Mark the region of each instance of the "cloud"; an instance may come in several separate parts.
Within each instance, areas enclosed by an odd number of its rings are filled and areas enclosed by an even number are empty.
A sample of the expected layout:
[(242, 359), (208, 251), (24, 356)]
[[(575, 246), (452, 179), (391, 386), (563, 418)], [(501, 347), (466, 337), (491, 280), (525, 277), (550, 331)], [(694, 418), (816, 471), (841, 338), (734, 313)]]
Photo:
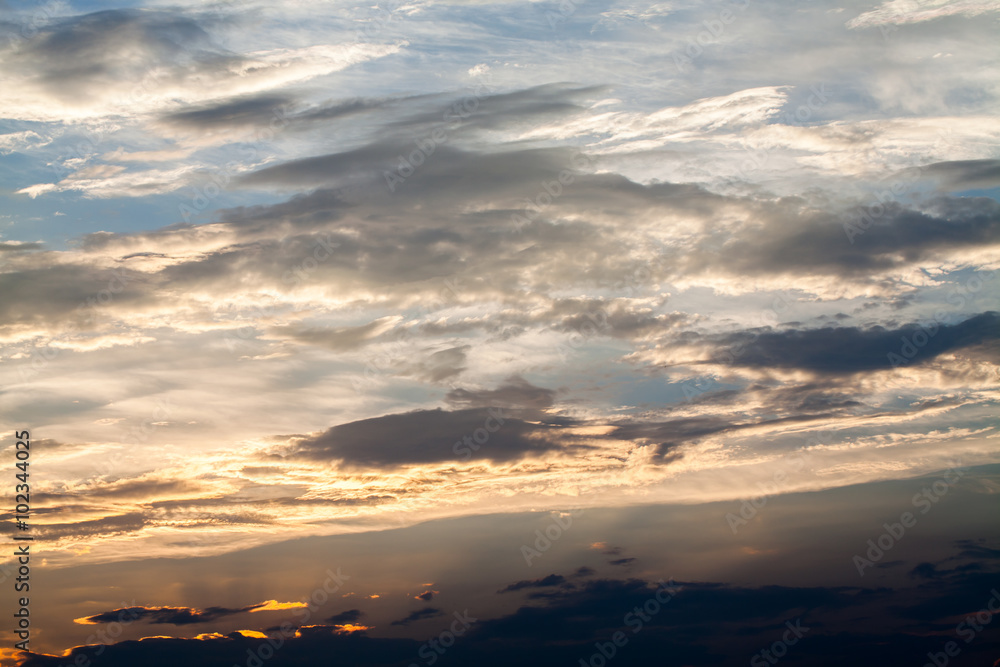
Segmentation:
[(626, 557), (628, 558), (614, 559), (609, 561), (609, 564), (617, 566), (627, 566), (638, 560), (633, 557)]
[(91, 625), (106, 623), (143, 620), (153, 624), (166, 624), (179, 626), (208, 623), (224, 617), (253, 612), (281, 610), (306, 606), (301, 603), (281, 603), (271, 600), (265, 602), (240, 608), (210, 607), (202, 610), (188, 607), (174, 607), (170, 606), (154, 607), (137, 606), (118, 609), (76, 619), (74, 623)]
[[(498, 666), (515, 662), (528, 666), (571, 663), (594, 653), (595, 638), (610, 638), (620, 630), (628, 636), (628, 655), (639, 664), (653, 664), (667, 653), (685, 664), (733, 664), (773, 643), (775, 634), (787, 629), (786, 620), (803, 629), (808, 640), (794, 645), (798, 659), (824, 667), (841, 664), (861, 646), (865, 649), (864, 667), (891, 664), (893, 654), (923, 654), (941, 643), (928, 644), (923, 632), (913, 632), (914, 621), (946, 630), (955, 628), (955, 620), (980, 607), (989, 594), (996, 573), (957, 569), (947, 577), (930, 577), (899, 587), (739, 585), (716, 581), (666, 581), (656, 578), (592, 578), (570, 587), (558, 573), (510, 585), (503, 591), (546, 589), (516, 610), (487, 617), (482, 613), (448, 652), (462, 664)], [(186, 664), (192, 667), (237, 663), (269, 641), (249, 630), (226, 635), (206, 633), (194, 639), (159, 637), (94, 646), (76, 646), (60, 657), (25, 653), (20, 667), (50, 667), (101, 651), (102, 664), (112, 666), (142, 664)], [(319, 664), (332, 654), (346, 667), (403, 664), (414, 657), (427, 638), (393, 638), (336, 632), (337, 620), (350, 625), (362, 615), (351, 609), (327, 620), (334, 625), (310, 626), (287, 638), (271, 660), (278, 667), (300, 663)], [(421, 620), (445, 616), (443, 611), (428, 607), (414, 611), (392, 625), (405, 627)], [(988, 642), (968, 646), (969, 655), (993, 657)], [(857, 618), (870, 619), (863, 632), (858, 630)], [(139, 613), (157, 608), (136, 607)]]
[(920, 170), (921, 174), (925, 174), (930, 177), (940, 179), (946, 187), (953, 189), (990, 188), (1000, 186), (1000, 160), (963, 160), (930, 164)]
[(402, 619), (397, 620), (392, 622), (391, 625), (398, 626), (405, 626), (417, 621), (445, 615), (440, 609), (428, 607), (422, 609), (414, 611)]
[(899, 363), (927, 362), (945, 353), (984, 345), (988, 357), (998, 360), (996, 342), (1000, 337), (1000, 312), (986, 312), (953, 325), (945, 324), (922, 325), (914, 323), (896, 329), (844, 327), (802, 330), (743, 332), (726, 335), (713, 339), (721, 355), (725, 349), (738, 345), (744, 350), (730, 362), (743, 367), (804, 369), (818, 374), (841, 375), (880, 370), (893, 366), (890, 354), (900, 357)]
[(293, 99), (290, 95), (262, 94), (242, 97), (223, 102), (171, 113), (164, 116), (160, 121), (175, 127), (202, 131), (237, 130), (258, 126), (267, 126), (273, 119), (283, 120), (287, 113), (286, 107), (292, 104)]
[(551, 574), (544, 577), (533, 580), (524, 580), (513, 583), (497, 591), (498, 593), (502, 593), (521, 590), (529, 588), (540, 588), (560, 586), (566, 583), (565, 577), (555, 574)]
[(352, 609), (333, 615), (326, 620), (326, 623), (333, 625), (354, 623), (364, 616), (364, 613), (357, 609)]
[(854, 29), (890, 25), (901, 25), (922, 22), (950, 16), (974, 17), (986, 13), (1000, 10), (1000, 3), (995, 0), (927, 0), (920, 2), (912, 2), (908, 0), (887, 0), (878, 8), (861, 14), (847, 23), (847, 27)]
[(491, 407), (502, 407), (512, 409), (522, 408), (527, 409), (542, 410), (553, 405), (556, 391), (535, 386), (523, 378), (515, 376), (509, 379), (503, 384), (495, 389), (487, 390), (470, 390), (462, 388), (457, 388), (448, 392), (445, 400), (453, 406), (462, 408)]
[(452, 461), (459, 459), (457, 450), (463, 450), (463, 436), (476, 437), (479, 431), (487, 433), (487, 428), (493, 429), (474, 455), (496, 462), (514, 461), (528, 456), (560, 451), (567, 445), (559, 443), (553, 427), (525, 422), (492, 409), (470, 408), (462, 410), (448, 411), (437, 409), (388, 415), (335, 426), (322, 434), (293, 440), (287, 448), (278, 452), (281, 456), (292, 459), (301, 458), (317, 461), (339, 461), (346, 465), (383, 467)]
[(3, 72), (0, 98), (9, 116), (26, 120), (50, 120), (93, 117), (116, 113), (132, 114), (175, 107), (177, 102), (197, 103), (219, 98), (251, 94), (336, 71), (357, 63), (398, 51), (399, 47), (366, 44), (318, 45), (237, 54), (222, 47), (209, 30), (219, 26), (218, 19), (211, 28), (194, 17), (172, 10), (116, 9), (54, 19), (16, 49), (3, 54)]
[(309, 328), (292, 326), (272, 329), (270, 333), (290, 337), (294, 340), (314, 345), (318, 345), (336, 351), (344, 351), (358, 348), (387, 331), (391, 330), (393, 326), (402, 319), (398, 316), (391, 316), (380, 318), (361, 326), (328, 329), (313, 327)]

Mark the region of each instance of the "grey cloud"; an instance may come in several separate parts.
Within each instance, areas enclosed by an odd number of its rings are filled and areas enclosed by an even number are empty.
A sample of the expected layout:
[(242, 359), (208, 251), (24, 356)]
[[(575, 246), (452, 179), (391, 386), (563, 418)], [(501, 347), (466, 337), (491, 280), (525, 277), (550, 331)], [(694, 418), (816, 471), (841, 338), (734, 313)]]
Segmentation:
[(1000, 186), (1000, 160), (982, 159), (984, 160), (969, 160), (942, 162), (932, 164), (917, 170), (909, 170), (917, 175), (925, 174), (942, 181), (946, 186), (956, 189), (991, 188)]
[(21, 243), (0, 242), (0, 252), (7, 252), (12, 253), (28, 251), (41, 249), (44, 244), (35, 242)]
[(893, 368), (891, 354), (898, 355), (899, 361), (919, 363), (931, 360), (943, 353), (978, 346), (986, 346), (986, 353), (995, 360), (1000, 359), (1000, 314), (992, 311), (977, 315), (957, 324), (921, 325), (914, 323), (895, 329), (846, 327), (783, 331), (741, 332), (713, 338), (722, 358), (735, 346), (742, 351), (738, 354), (730, 354), (733, 364), (746, 367), (777, 368), (799, 368), (820, 374), (841, 375)]
[(223, 617), (247, 613), (265, 606), (267, 602), (257, 604), (239, 608), (231, 608), (215, 606), (202, 610), (188, 607), (179, 607), (167, 606), (153, 607), (137, 606), (117, 609), (85, 617), (76, 621), (82, 624), (97, 624), (144, 620), (154, 624), (166, 624), (178, 626), (207, 623)]
[(560, 586), (566, 583), (566, 579), (561, 575), (551, 574), (544, 577), (533, 580), (524, 580), (513, 583), (497, 591), (499, 593), (503, 593), (521, 590), (531, 588), (540, 588)]
[(219, 104), (206, 105), (196, 109), (182, 111), (166, 115), (161, 120), (167, 124), (187, 129), (194, 129), (207, 131), (236, 129), (249, 126), (265, 126), (277, 119), (283, 122), (289, 107), (293, 102), (293, 97), (286, 95), (264, 94), (260, 95), (239, 97)]
[(291, 326), (273, 328), (270, 332), (290, 336), (297, 341), (327, 348), (336, 351), (344, 351), (359, 348), (388, 329), (396, 319), (392, 317), (383, 317), (363, 325), (351, 327), (327, 328)]
[(417, 621), (444, 615), (444, 613), (439, 609), (429, 607), (414, 611), (404, 618), (392, 622), (391, 625), (398, 626), (405, 626)]
[(36, 258), (37, 268), (33, 266), (0, 274), (0, 318), (4, 325), (55, 323), (73, 319), (83, 322), (92, 319), (95, 306), (104, 309), (112, 309), (130, 304), (134, 305), (145, 302), (148, 296), (142, 285), (146, 280), (144, 274), (124, 269), (101, 269), (84, 265), (60, 264), (47, 266)]
[(97, 535), (106, 536), (117, 535), (139, 531), (148, 524), (149, 519), (139, 512), (121, 514), (100, 519), (64, 524), (49, 524), (42, 526), (35, 526), (34, 529), (43, 537), (47, 539), (57, 539), (67, 537), (89, 537)]
[(554, 83), (503, 93), (482, 95), (475, 91), (436, 108), (396, 121), (393, 125), (412, 131), (450, 123), (463, 133), (475, 130), (493, 130), (524, 122), (535, 123), (543, 122), (547, 117), (561, 117), (584, 109), (578, 102), (609, 90), (607, 86), (574, 87), (569, 84)]
[(351, 609), (334, 615), (327, 619), (326, 622), (332, 624), (337, 624), (354, 623), (360, 619), (364, 614), (360, 609)]
[(694, 271), (722, 271), (733, 275), (748, 276), (785, 273), (834, 275), (864, 280), (874, 272), (890, 270), (913, 264), (950, 248), (971, 248), (1000, 244), (1000, 203), (986, 198), (940, 198), (928, 204), (926, 212), (907, 208), (891, 199), (880, 205), (873, 197), (871, 205), (847, 210), (839, 214), (801, 209), (803, 202), (792, 199), (757, 206), (759, 223), (746, 228), (723, 243), (709, 235), (701, 239), (694, 250), (683, 258), (683, 265)]
[(497, 388), (490, 390), (470, 390), (457, 387), (446, 394), (446, 401), (453, 406), (465, 408), (494, 407), (501, 407), (514, 409), (525, 408), (538, 410), (550, 407), (554, 404), (555, 391), (536, 386), (521, 377), (513, 377)]
[(201, 487), (194, 482), (187, 480), (133, 480), (120, 483), (96, 487), (86, 490), (74, 489), (71, 494), (51, 492), (46, 495), (52, 498), (63, 499), (68, 501), (76, 499), (83, 500), (89, 499), (126, 500), (140, 501), (177, 493), (190, 493), (196, 491)]
[(404, 361), (396, 365), (396, 373), (402, 376), (414, 376), (426, 381), (439, 382), (458, 376), (464, 371), (468, 351), (472, 349), (470, 345), (462, 345), (433, 352), (415, 361)]
[(96, 93), (103, 94), (107, 86), (120, 87), (123, 81), (140, 83), (143, 75), (157, 65), (168, 63), (183, 65), (196, 69), (203, 66), (221, 67), (235, 58), (214, 50), (209, 34), (193, 19), (167, 11), (121, 9), (104, 11), (54, 20), (51, 26), (44, 27), (12, 58), (13, 62), (30, 71), (36, 81), (52, 95), (68, 103), (88, 99)]
[[(474, 455), (497, 462), (509, 462), (529, 456), (562, 450), (565, 446), (557, 442), (558, 432), (553, 427), (533, 424), (487, 409), (472, 408), (458, 411), (422, 410), (373, 418), (335, 426), (319, 436), (300, 439), (277, 453), (283, 456), (321, 461), (339, 461), (352, 466), (389, 466), (446, 462), (460, 459), (456, 449), (463, 447), (464, 436), (472, 437), (488, 425), (495, 429)], [(497, 429), (497, 415), (505, 420)]]

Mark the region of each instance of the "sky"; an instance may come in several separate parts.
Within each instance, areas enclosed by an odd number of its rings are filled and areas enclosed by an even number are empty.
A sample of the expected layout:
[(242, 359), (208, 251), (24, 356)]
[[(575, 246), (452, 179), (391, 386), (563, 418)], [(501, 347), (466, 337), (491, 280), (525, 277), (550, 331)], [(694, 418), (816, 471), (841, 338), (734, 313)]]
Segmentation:
[[(940, 652), (954, 665), (1000, 662), (990, 603), (1000, 583), (1000, 279), (1000, 82), (996, 0), (895, 0), (851, 3), (394, 0), (376, 3), (235, 0), (120, 3), (0, 0), (0, 456), (14, 467), (19, 431), (31, 433), (31, 644), (21, 652), (13, 623), (0, 626), (0, 661), (21, 667), (74, 664), (313, 665), (337, 657), (342, 665), (587, 664), (925, 664)], [(5, 619), (20, 608), (14, 551), (0, 559)], [(3, 512), (14, 545), (15, 502)]]

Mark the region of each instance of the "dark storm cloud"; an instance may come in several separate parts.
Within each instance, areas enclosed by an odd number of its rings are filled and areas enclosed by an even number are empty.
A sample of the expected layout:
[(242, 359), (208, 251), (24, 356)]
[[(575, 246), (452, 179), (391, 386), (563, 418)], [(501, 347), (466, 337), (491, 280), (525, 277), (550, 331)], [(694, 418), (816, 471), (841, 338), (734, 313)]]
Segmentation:
[(392, 622), (391, 625), (398, 626), (405, 626), (417, 621), (423, 620), (428, 618), (432, 618), (445, 615), (440, 609), (428, 607), (418, 610), (412, 612), (404, 618)]
[(321, 461), (337, 461), (356, 466), (387, 466), (455, 461), (468, 445), (463, 444), (464, 436), (482, 438), (482, 433), (488, 433), (488, 439), (480, 443), (473, 456), (500, 462), (507, 462), (552, 451), (559, 451), (565, 447), (557, 442), (558, 433), (552, 427), (527, 423), (493, 409), (471, 408), (457, 411), (423, 410), (368, 419), (335, 426), (319, 436), (299, 440), (279, 453), (283, 456)]
[(1000, 337), (1000, 313), (990, 311), (953, 325), (927, 325), (909, 324), (896, 329), (844, 327), (752, 333), (742, 332), (714, 338), (713, 342), (719, 346), (720, 354), (725, 356), (725, 351), (739, 345), (742, 352), (730, 362), (738, 366), (766, 368), (798, 368), (822, 374), (841, 375), (891, 368), (894, 354), (902, 361), (919, 363), (931, 360), (944, 353), (982, 345), (987, 347), (987, 355), (996, 359), (998, 352), (996, 344)]
[(495, 389), (489, 390), (472, 390), (457, 388), (448, 392), (445, 399), (451, 405), (464, 408), (475, 407), (504, 407), (514, 409), (520, 408), (537, 409), (543, 409), (553, 406), (556, 391), (536, 386), (521, 377), (512, 377), (503, 384)]
[(199, 108), (165, 115), (161, 120), (165, 123), (187, 129), (208, 130), (226, 130), (250, 126), (265, 126), (275, 119), (283, 121), (294, 99), (287, 95), (262, 94), (253, 96), (243, 96), (218, 104), (206, 105)]

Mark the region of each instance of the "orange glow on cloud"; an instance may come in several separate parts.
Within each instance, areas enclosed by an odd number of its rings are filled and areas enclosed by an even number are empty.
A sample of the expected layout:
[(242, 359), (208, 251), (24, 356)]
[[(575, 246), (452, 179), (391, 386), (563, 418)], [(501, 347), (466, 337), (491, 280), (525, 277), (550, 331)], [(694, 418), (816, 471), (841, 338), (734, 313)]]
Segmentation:
[(253, 613), (264, 611), (271, 611), (304, 608), (308, 606), (306, 603), (300, 602), (279, 602), (275, 600), (269, 600), (249, 611)]
[(367, 626), (355, 624), (347, 623), (349, 624), (336, 625), (335, 628), (337, 628), (336, 633), (346, 633), (370, 630), (373, 626)]
[(237, 630), (236, 632), (241, 635), (245, 637), (252, 638), (258, 638), (265, 639), (268, 637), (265, 633), (253, 630)]

